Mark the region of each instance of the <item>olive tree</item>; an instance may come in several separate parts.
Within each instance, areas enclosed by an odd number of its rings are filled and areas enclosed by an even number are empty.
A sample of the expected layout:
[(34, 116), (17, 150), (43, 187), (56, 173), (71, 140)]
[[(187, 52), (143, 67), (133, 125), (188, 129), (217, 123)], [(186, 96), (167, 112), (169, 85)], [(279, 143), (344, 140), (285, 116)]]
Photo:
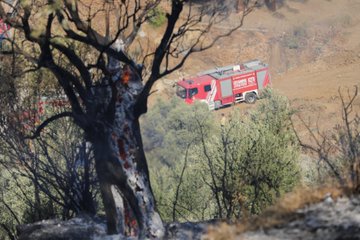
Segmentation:
[[(151, 121), (158, 118), (166, 119), (158, 124), (162, 126), (174, 126), (162, 136), (171, 139), (168, 135), (172, 135), (173, 143), (183, 141), (182, 150), (176, 152), (176, 161), (169, 166), (165, 166), (160, 170), (156, 170), (157, 177), (155, 186), (156, 196), (160, 204), (161, 213), (167, 219), (186, 221), (208, 220), (215, 218), (235, 220), (242, 217), (244, 213), (257, 214), (270, 205), (283, 193), (291, 191), (300, 178), (300, 171), (298, 165), (299, 146), (290, 119), (293, 113), (286, 98), (267, 90), (263, 98), (255, 108), (245, 114), (235, 111), (229, 115), (223, 123), (215, 113), (202, 114), (200, 106), (190, 106), (178, 107), (171, 105), (174, 103), (164, 103), (170, 110), (163, 113), (152, 113), (143, 121)], [(159, 149), (157, 154), (171, 154), (175, 148), (168, 140), (165, 146)], [(155, 156), (156, 152), (152, 152), (149, 156), (155, 159), (160, 159)], [(158, 140), (159, 136), (151, 135), (156, 136), (154, 140)], [(144, 134), (145, 139), (150, 137)], [(162, 193), (165, 188), (167, 193)], [(145, 142), (151, 142), (151, 138)]]
[(294, 131), (292, 130), (290, 117), (293, 113), (287, 99), (269, 90), (264, 93), (264, 98), (255, 109), (247, 114), (233, 113), (221, 127), (220, 133), (214, 136), (200, 121), (198, 125), (201, 137), (201, 146), (198, 153), (203, 160), (202, 176), (206, 185), (211, 189), (216, 207), (213, 217), (232, 219), (240, 218), (245, 211), (256, 214), (269, 205), (282, 194), (291, 190), (299, 179), (299, 171), (297, 162), (299, 150)]

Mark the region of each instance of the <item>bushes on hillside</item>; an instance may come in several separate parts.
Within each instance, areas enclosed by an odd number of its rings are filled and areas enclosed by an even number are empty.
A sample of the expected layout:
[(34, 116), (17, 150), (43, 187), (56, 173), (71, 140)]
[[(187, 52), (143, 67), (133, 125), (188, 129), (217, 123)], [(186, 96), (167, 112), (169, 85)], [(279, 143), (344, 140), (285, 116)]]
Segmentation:
[[(163, 161), (163, 156), (173, 156), (173, 160), (166, 165), (156, 164), (157, 168), (152, 170), (152, 183), (159, 205), (160, 211), (165, 220), (203, 220), (215, 218), (224, 218), (233, 219), (241, 217), (246, 211), (256, 215), (283, 193), (291, 190), (299, 179), (299, 173), (296, 161), (298, 157), (299, 150), (294, 133), (292, 131), (290, 117), (292, 113), (287, 101), (282, 97), (269, 92), (263, 101), (259, 103), (257, 109), (245, 115), (238, 112), (233, 113), (228, 117), (228, 121), (222, 126), (218, 120), (214, 117), (215, 113), (211, 113), (201, 104), (190, 106), (173, 101), (169, 103), (159, 102), (159, 108), (155, 108), (144, 120), (144, 142), (148, 144), (153, 142), (148, 131), (157, 131), (166, 125), (166, 135), (154, 135), (156, 140), (160, 138), (167, 139), (166, 146), (160, 145), (149, 151), (149, 160), (153, 162)], [(163, 111), (159, 114), (160, 109), (168, 109)]]

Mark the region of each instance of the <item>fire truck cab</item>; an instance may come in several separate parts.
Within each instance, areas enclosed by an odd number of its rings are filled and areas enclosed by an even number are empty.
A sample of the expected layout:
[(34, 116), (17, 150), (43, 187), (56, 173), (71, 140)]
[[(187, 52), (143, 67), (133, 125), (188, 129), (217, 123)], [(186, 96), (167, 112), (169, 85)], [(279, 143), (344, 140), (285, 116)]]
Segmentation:
[(224, 106), (239, 102), (254, 103), (258, 97), (261, 90), (270, 84), (270, 77), (267, 64), (265, 64), (258, 60), (252, 61), (237, 65), (233, 65), (206, 71), (199, 74), (195, 77), (181, 80), (177, 82), (177, 86), (176, 93), (180, 98), (184, 99), (186, 103), (191, 104), (196, 100), (199, 100), (207, 103), (210, 110), (218, 109)]

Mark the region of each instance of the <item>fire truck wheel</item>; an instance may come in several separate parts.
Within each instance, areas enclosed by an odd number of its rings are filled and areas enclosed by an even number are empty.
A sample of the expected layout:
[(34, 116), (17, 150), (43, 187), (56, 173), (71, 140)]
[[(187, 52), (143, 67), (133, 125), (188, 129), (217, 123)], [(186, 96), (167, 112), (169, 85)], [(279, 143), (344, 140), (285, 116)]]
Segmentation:
[(256, 101), (256, 94), (254, 93), (247, 93), (245, 96), (245, 102), (249, 104), (254, 104)]

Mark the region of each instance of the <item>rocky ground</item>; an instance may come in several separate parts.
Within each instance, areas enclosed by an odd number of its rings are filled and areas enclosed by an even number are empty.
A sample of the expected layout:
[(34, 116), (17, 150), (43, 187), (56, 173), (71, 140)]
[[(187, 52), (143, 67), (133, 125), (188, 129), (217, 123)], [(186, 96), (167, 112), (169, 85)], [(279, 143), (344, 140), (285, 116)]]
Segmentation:
[(350, 240), (360, 239), (360, 197), (348, 198), (341, 198), (334, 201), (331, 197), (327, 197), (323, 202), (297, 210), (294, 214), (294, 220), (284, 224), (274, 226), (273, 228), (267, 229), (260, 229), (256, 231), (243, 233), (233, 238), (233, 239), (260, 240), (283, 240), (287, 239), (300, 240), (304, 239), (309, 240), (325, 239), (328, 240)]
[[(326, 240), (351, 240), (360, 239), (360, 197), (342, 197), (335, 200), (328, 194), (321, 202), (309, 205), (295, 211), (291, 214), (284, 218), (282, 223), (271, 224), (265, 227), (261, 226), (257, 226), (255, 230), (247, 231), (240, 225), (233, 225), (221, 224), (215, 221), (206, 223), (171, 223), (166, 226), (167, 231), (165, 239), (177, 239), (182, 240), (199, 239), (204, 239), (213, 240), (217, 239), (256, 240), (284, 240), (288, 239), (297, 240), (313, 240), (317, 239)], [(52, 220), (47, 220), (32, 224), (18, 226), (19, 240), (28, 240), (32, 239), (43, 240), (79, 240), (86, 239), (101, 240), (137, 239), (136, 237), (128, 238), (118, 235), (106, 236), (106, 226), (102, 220), (85, 217), (79, 217), (68, 221)]]
[[(106, 235), (106, 225), (104, 221), (98, 218), (92, 218), (84, 216), (75, 218), (68, 221), (54, 220), (45, 220), (36, 223), (21, 225), (17, 227), (19, 238), (19, 240), (97, 240), (120, 240), (126, 239), (130, 240), (139, 238), (135, 237), (126, 237), (122, 235)], [(166, 225), (166, 235), (163, 239), (181, 239), (185, 240), (190, 239), (201, 239), (206, 232), (206, 229), (213, 224), (207, 223), (191, 223), (171, 223)]]

